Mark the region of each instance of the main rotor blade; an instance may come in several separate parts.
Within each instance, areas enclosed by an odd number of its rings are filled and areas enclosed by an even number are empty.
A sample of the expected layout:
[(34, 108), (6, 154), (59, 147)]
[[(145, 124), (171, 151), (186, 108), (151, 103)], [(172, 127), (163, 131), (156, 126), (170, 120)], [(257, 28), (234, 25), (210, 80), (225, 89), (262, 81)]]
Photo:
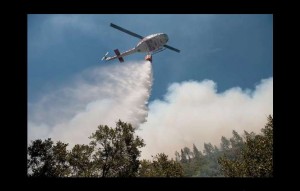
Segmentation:
[(164, 45), (164, 47), (165, 47), (176, 52), (180, 53), (180, 50), (177, 49), (168, 45)]
[(121, 31), (133, 36), (138, 38), (143, 39), (144, 37), (135, 33), (132, 32), (123, 28), (112, 23), (111, 22), (110, 26)]

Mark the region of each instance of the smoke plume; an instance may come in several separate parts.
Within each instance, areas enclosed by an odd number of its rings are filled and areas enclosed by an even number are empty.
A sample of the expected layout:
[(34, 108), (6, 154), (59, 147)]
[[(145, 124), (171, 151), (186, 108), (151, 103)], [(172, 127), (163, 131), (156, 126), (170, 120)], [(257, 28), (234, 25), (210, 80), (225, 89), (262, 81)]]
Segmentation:
[(195, 81), (187, 81), (179, 83), (174, 83), (170, 86), (163, 100), (155, 100), (149, 104), (149, 110), (148, 121), (140, 126), (138, 133), (145, 141), (146, 145), (142, 150), (142, 157), (150, 159), (152, 155), (163, 152), (173, 158), (175, 151), (180, 151), (181, 148), (188, 147), (191, 149), (194, 143), (202, 152), (204, 143), (211, 143), (214, 145), (219, 146), (222, 135), (228, 138), (232, 137), (232, 131), (235, 130), (242, 136), (244, 131), (260, 133), (260, 129), (266, 124), (268, 115), (273, 114), (273, 77), (263, 80), (258, 84), (254, 90), (243, 90), (238, 87), (232, 88), (224, 92), (217, 93), (217, 87), (216, 83), (210, 80), (205, 80), (201, 82)]

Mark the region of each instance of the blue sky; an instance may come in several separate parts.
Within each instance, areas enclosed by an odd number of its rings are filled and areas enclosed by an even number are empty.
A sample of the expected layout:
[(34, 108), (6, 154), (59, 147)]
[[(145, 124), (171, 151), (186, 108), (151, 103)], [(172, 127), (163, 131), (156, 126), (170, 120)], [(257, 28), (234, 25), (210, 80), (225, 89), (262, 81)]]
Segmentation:
[[(88, 138), (99, 124), (113, 126), (119, 118), (138, 127), (137, 134), (145, 140), (146, 145), (141, 154), (146, 158), (161, 151), (169, 155), (186, 146), (190, 147), (194, 144), (201, 150), (204, 142), (218, 145), (221, 136), (230, 137), (233, 129), (242, 134), (244, 130), (259, 132), (266, 122), (266, 116), (273, 113), (273, 15), (210, 14), (150, 15), (126, 14), (122, 15), (58, 15), (36, 14), (28, 16), (28, 140), (49, 138), (73, 144), (88, 144)], [(153, 55), (153, 64), (144, 61), (145, 54), (139, 53), (125, 57), (124, 64), (117, 61), (104, 62), (100, 60), (107, 51), (113, 56), (113, 50), (117, 48), (122, 52), (134, 47), (140, 40), (110, 27), (111, 22), (143, 36), (162, 32), (169, 35), (168, 45), (181, 49), (180, 53), (168, 50)]]
[[(37, 100), (41, 94), (63, 84), (72, 79), (75, 75), (88, 68), (100, 65), (114, 64), (114, 61), (106, 63), (98, 61), (108, 50), (112, 56), (114, 48), (124, 51), (135, 46), (139, 39), (133, 37), (114, 29), (109, 26), (111, 22), (133, 31), (143, 36), (154, 33), (163, 32), (169, 34), (169, 40), (168, 44), (181, 50), (181, 54), (167, 50), (153, 56), (153, 72), (155, 82), (152, 87), (150, 101), (163, 96), (169, 84), (187, 80), (196, 80), (211, 79), (217, 83), (217, 91), (221, 92), (231, 87), (238, 86), (242, 88), (253, 88), (260, 79), (273, 76), (273, 20), (272, 15), (255, 15), (231, 14), (203, 15), (199, 14), (159, 15), (152, 14), (148, 15), (129, 14), (119, 15), (110, 14), (106, 15), (35, 15), (28, 15), (28, 96), (29, 102)], [(125, 58), (126, 61), (144, 59), (144, 54), (140, 53)]]

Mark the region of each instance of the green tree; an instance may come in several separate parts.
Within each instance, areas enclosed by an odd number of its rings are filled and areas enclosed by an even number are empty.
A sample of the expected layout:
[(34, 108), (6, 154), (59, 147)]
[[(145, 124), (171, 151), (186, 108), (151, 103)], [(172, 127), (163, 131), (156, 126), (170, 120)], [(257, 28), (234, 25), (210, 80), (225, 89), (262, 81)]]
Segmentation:
[(185, 153), (181, 148), (181, 156), (180, 154), (181, 158), (181, 161), (179, 162), (183, 163), (187, 163), (188, 161)]
[(53, 141), (50, 140), (52, 139), (48, 139), (43, 142), (42, 140), (38, 139), (39, 140), (32, 141), (31, 146), (29, 146), (28, 151), (29, 159), (28, 163), (28, 167), (29, 175), (32, 176), (55, 176), (55, 173), (53, 167), (52, 169), (53, 164), (52, 155), (50, 151), (52, 149)]
[(70, 167), (68, 159), (69, 153), (67, 150), (67, 148), (68, 144), (63, 143), (59, 141), (58, 141), (55, 146), (54, 145), (52, 149), (53, 153), (54, 164), (53, 168), (54, 168), (56, 173), (55, 175), (59, 177), (69, 176), (70, 172)]
[(211, 156), (213, 154), (214, 150), (214, 148), (212, 144), (210, 143), (204, 143), (204, 150), (205, 148), (204, 152), (207, 156)]
[(183, 175), (183, 169), (181, 165), (177, 162), (172, 159), (170, 160), (169, 161), (168, 156), (163, 153), (158, 153), (154, 158), (152, 162), (148, 160), (142, 160), (141, 165), (139, 171), (139, 176), (142, 177), (182, 177)]
[(31, 142), (33, 143), (28, 147), (28, 172), (29, 176), (33, 176), (34, 177), (38, 176), (43, 177), (49, 177), (68, 176), (69, 172), (69, 165), (67, 159), (68, 153), (66, 149), (67, 145), (61, 142), (57, 142), (53, 147), (53, 142), (50, 138), (43, 141), (39, 139)]
[(175, 161), (179, 162), (181, 158), (181, 157), (179, 153), (180, 152), (175, 151)]
[(226, 137), (222, 136), (220, 146), (221, 151), (225, 152), (229, 151), (230, 147), (231, 143), (230, 145), (230, 142)]
[(238, 155), (240, 151), (244, 146), (244, 141), (242, 137), (243, 136), (240, 136), (234, 129), (232, 133), (234, 135), (232, 136), (234, 137), (230, 138), (231, 146), (232, 150), (231, 148), (231, 153), (232, 151), (234, 155)]
[(193, 154), (195, 159), (197, 160), (201, 160), (201, 159), (203, 156), (201, 152), (202, 151), (199, 151), (197, 147), (193, 144)]
[(50, 138), (43, 141), (39, 139), (32, 142), (28, 149), (28, 157), (27, 161), (28, 167), (28, 176), (35, 176), (60, 177), (67, 177), (71, 176), (82, 177), (132, 177), (137, 176), (138, 170), (140, 163), (138, 159), (140, 155), (139, 148), (145, 146), (144, 141), (137, 136), (134, 136), (135, 129), (130, 125), (119, 120), (116, 124), (115, 128), (100, 125), (96, 131), (90, 137), (91, 140), (90, 145), (75, 145), (70, 152), (65, 148), (69, 145), (58, 141), (55, 146)]
[(136, 177), (137, 173), (140, 163), (138, 159), (140, 155), (139, 148), (145, 146), (143, 139), (134, 136), (134, 129), (131, 124), (123, 122), (119, 120), (116, 124), (116, 128), (109, 128), (108, 126), (104, 126), (100, 125), (96, 131), (90, 138), (93, 141), (89, 144), (95, 148), (95, 153), (93, 156), (93, 161), (94, 167), (98, 170), (95, 174), (96, 176), (105, 177)]
[(254, 136), (254, 137), (250, 135), (246, 136), (246, 148), (244, 149), (243, 156), (244, 161), (246, 169), (246, 176), (257, 177), (273, 177), (273, 119), (271, 115), (268, 116), (268, 121), (264, 128), (261, 130), (262, 134)]
[(92, 159), (92, 154), (94, 150), (95, 149), (91, 146), (85, 145), (77, 145), (79, 144), (75, 145), (69, 154), (68, 159), (70, 165), (71, 171), (71, 176), (78, 177), (91, 177), (94, 175), (94, 171)]
[(204, 150), (203, 152), (205, 153), (203, 166), (201, 168), (200, 172), (200, 176), (209, 177), (214, 177), (221, 176), (220, 169), (218, 162), (218, 158), (220, 154), (220, 152), (218, 148), (210, 143), (204, 143)]
[(273, 177), (273, 119), (271, 115), (267, 119), (268, 121), (264, 128), (261, 130), (262, 134), (260, 135), (256, 135), (253, 133), (249, 133), (245, 132), (246, 140), (243, 147), (241, 147), (240, 151), (235, 159), (231, 159), (226, 156), (225, 155), (219, 158), (219, 163), (223, 172), (224, 172), (225, 176), (232, 177)]
[(199, 176), (201, 173), (202, 169), (201, 169), (204, 163), (205, 163), (204, 158), (204, 156), (201, 151), (199, 151), (197, 147), (193, 144), (193, 156), (194, 156), (191, 163), (191, 167), (193, 170), (193, 172), (191, 176)]
[(188, 162), (191, 162), (191, 158), (193, 154), (189, 148), (188, 147), (184, 147), (183, 150), (184, 155), (185, 155), (188, 160)]

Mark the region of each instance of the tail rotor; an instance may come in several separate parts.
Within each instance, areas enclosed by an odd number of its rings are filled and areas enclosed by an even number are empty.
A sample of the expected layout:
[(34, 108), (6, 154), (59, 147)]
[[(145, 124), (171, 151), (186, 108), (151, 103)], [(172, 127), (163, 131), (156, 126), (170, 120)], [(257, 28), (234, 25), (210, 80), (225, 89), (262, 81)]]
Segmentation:
[(101, 60), (106, 60), (107, 56), (109, 52), (107, 52), (102, 58)]

